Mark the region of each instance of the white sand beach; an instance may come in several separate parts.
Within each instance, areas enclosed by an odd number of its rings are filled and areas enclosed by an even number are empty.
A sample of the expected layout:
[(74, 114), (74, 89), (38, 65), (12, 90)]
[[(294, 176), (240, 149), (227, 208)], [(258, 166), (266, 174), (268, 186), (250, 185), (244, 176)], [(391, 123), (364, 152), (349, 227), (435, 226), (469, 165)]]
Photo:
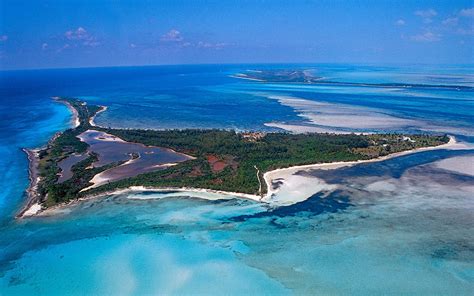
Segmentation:
[(33, 203), (22, 215), (22, 217), (25, 217), (32, 216), (36, 215), (41, 211), (42, 207), (39, 203)]
[(67, 107), (70, 111), (72, 113), (71, 122), (72, 127), (75, 128), (79, 126), (80, 125), (80, 121), (78, 112), (77, 111), (69, 102), (61, 100), (61, 98), (59, 97), (52, 97), (52, 99), (67, 106)]
[(248, 77), (247, 75), (243, 74), (238, 74), (234, 75), (229, 75), (229, 77), (241, 79), (248, 80), (252, 81), (265, 82), (265, 80), (254, 78)]
[(100, 106), (100, 109), (98, 110), (94, 116), (89, 119), (89, 124), (92, 126), (102, 127), (100, 126), (99, 126), (95, 123), (95, 119), (98, 115), (100, 113), (104, 112), (109, 108), (106, 106)]

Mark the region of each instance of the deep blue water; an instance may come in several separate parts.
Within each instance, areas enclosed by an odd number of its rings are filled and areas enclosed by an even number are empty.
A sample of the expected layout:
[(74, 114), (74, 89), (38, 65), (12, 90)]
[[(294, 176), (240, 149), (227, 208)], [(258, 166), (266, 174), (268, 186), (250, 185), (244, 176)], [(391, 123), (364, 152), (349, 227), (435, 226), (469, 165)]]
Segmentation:
[[(295, 205), (271, 209), (253, 202), (236, 199), (201, 200), (184, 193), (142, 193), (121, 195), (82, 203), (52, 217), (16, 221), (12, 218), (25, 199), (24, 191), (28, 183), (27, 159), (21, 148), (41, 147), (56, 132), (70, 126), (70, 114), (66, 107), (51, 100), (52, 95), (79, 97), (89, 102), (109, 106), (108, 110), (98, 116), (97, 123), (113, 127), (166, 128), (220, 128), (244, 130), (282, 130), (269, 123), (350, 131), (389, 131), (450, 133), (470, 146), (474, 141), (474, 97), (471, 89), (456, 90), (456, 86), (474, 87), (474, 71), (472, 66), (451, 66), (295, 65), (202, 65), (147, 67), (48, 70), (0, 72), (0, 192), (0, 294), (136, 294), (157, 293), (180, 294), (198, 293), (259, 294), (317, 293), (334, 294), (469, 294), (474, 288), (474, 242), (471, 237), (474, 226), (473, 177), (465, 173), (441, 168), (437, 165), (441, 160), (458, 159), (473, 161), (474, 149), (429, 151), (382, 162), (329, 171), (302, 172), (301, 175), (337, 186), (333, 192), (319, 192), (315, 184), (313, 197)], [(249, 69), (292, 67), (309, 69), (331, 81), (343, 82), (447, 85), (453, 88), (435, 88), (281, 84), (261, 83), (236, 79), (228, 76)], [(382, 128), (360, 127), (375, 118), (388, 123)]]

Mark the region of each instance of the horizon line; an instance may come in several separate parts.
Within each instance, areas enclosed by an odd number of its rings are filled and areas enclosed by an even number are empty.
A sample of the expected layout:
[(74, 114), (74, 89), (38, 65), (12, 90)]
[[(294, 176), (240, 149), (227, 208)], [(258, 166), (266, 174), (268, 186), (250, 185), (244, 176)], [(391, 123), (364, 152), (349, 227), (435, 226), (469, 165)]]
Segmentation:
[(49, 70), (64, 70), (87, 69), (96, 69), (119, 68), (149, 67), (185, 66), (221, 66), (244, 65), (327, 65), (331, 64), (336, 65), (362, 65), (385, 66), (414, 66), (418, 65), (427, 66), (439, 66), (443, 65), (454, 66), (474, 66), (474, 63), (421, 63), (399, 62), (379, 62), (381, 63), (373, 62), (248, 62), (234, 63), (187, 63), (165, 64), (148, 64), (126, 65), (96, 66), (70, 67), (51, 67), (53, 68), (45, 67), (35, 68), (3, 69), (0, 68), (0, 72), (30, 71)]

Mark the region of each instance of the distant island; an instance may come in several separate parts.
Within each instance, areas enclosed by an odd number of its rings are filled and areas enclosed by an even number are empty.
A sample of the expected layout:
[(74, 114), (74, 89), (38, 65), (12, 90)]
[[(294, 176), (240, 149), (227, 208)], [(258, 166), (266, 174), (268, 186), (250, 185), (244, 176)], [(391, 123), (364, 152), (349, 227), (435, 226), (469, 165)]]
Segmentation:
[(464, 85), (426, 84), (400, 83), (365, 83), (342, 81), (336, 81), (329, 78), (315, 75), (315, 71), (311, 69), (266, 69), (260, 70), (256, 69), (257, 70), (247, 70), (242, 73), (236, 73), (229, 76), (236, 78), (258, 82), (273, 83), (283, 83), (304, 84), (327, 85), (366, 87), (395, 88), (445, 89), (450, 90), (474, 91), (474, 87)]
[(314, 83), (322, 79), (324, 77), (314, 76), (310, 70), (286, 69), (274, 69), (272, 70), (248, 70), (244, 73), (237, 73), (232, 77), (238, 78), (258, 81), (265, 82), (276, 82), (299, 83)]
[(445, 144), (451, 139), (445, 135), (414, 135), (382, 134), (360, 135), (352, 134), (340, 135), (325, 133), (292, 134), (288, 133), (240, 132), (226, 130), (151, 130), (106, 128), (95, 125), (94, 120), (97, 113), (106, 110), (101, 106), (91, 105), (74, 98), (54, 98), (58, 102), (66, 104), (73, 113), (74, 127), (56, 134), (44, 148), (31, 150), (25, 149), (30, 162), (30, 185), (27, 191), (28, 201), (18, 216), (34, 214), (43, 209), (77, 200), (132, 187), (175, 189), (188, 188), (211, 190), (230, 193), (246, 198), (259, 199), (269, 192), (270, 181), (263, 174), (276, 169), (333, 162), (349, 162), (371, 160), (405, 151)]

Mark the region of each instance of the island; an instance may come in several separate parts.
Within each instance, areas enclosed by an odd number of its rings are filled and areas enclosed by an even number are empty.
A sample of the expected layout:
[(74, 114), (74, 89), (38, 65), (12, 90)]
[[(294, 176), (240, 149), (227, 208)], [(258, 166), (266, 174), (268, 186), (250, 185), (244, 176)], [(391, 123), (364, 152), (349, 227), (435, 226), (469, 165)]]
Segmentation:
[(257, 81), (264, 82), (269, 82), (276, 83), (280, 82), (285, 83), (315, 83), (323, 79), (323, 77), (313, 75), (311, 70), (291, 69), (273, 69), (269, 70), (248, 70), (244, 73), (237, 73), (230, 76), (237, 78)]
[(98, 126), (94, 122), (95, 116), (107, 108), (100, 106), (92, 105), (78, 99), (55, 97), (56, 101), (67, 105), (72, 112), (74, 127), (58, 133), (42, 148), (32, 150), (24, 149), (28, 155), (31, 184), (27, 190), (28, 200), (18, 216), (32, 215), (44, 209), (82, 199), (98, 196), (133, 187), (178, 190), (184, 188), (228, 193), (245, 198), (260, 200), (265, 196), (272, 193), (271, 180), (268, 176), (270, 171), (298, 166), (336, 163), (354, 163), (379, 159), (399, 153), (443, 145), (451, 140), (447, 135), (355, 134), (341, 134), (317, 133), (294, 134), (283, 132), (266, 133), (257, 131), (238, 132), (231, 130), (202, 129), (166, 130), (117, 129)]
[(240, 73), (236, 73), (229, 75), (230, 77), (264, 83), (269, 83), (306, 84), (332, 86), (366, 87), (391, 88), (408, 88), (431, 89), (466, 91), (474, 91), (474, 87), (466, 85), (433, 84), (400, 83), (368, 83), (343, 81), (339, 81), (325, 77), (316, 75), (317, 70), (311, 69), (250, 69)]

